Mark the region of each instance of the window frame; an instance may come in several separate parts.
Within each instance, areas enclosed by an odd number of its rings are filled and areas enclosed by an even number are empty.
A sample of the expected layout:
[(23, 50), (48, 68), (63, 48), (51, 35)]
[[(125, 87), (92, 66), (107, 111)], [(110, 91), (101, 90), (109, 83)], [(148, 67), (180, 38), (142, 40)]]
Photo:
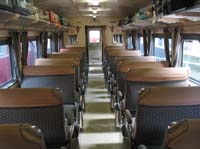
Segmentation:
[[(34, 37), (28, 37), (28, 48), (29, 48), (29, 42), (36, 41), (36, 59), (39, 58), (39, 49), (38, 49), (38, 38), (34, 36)], [(27, 65), (28, 65), (28, 55), (27, 55)], [(27, 51), (28, 52), (28, 51)], [(28, 54), (28, 53), (27, 53)]]
[(14, 53), (12, 52), (11, 45), (11, 41), (8, 39), (4, 39), (6, 40), (0, 40), (0, 45), (6, 45), (4, 44), (8, 45), (9, 49), (9, 55), (10, 63), (11, 75), (11, 79), (6, 82), (2, 84), (0, 84), (0, 89), (2, 89), (9, 88), (15, 84), (16, 84), (17, 80), (15, 65), (15, 63), (12, 57), (14, 57)]
[[(182, 40), (182, 44), (181, 42), (182, 46), (181, 44), (182, 49), (181, 50), (181, 57), (180, 62), (181, 60), (180, 64), (182, 68), (183, 66), (183, 62), (184, 58), (183, 60), (184, 50), (184, 41), (187, 40), (199, 40), (200, 43), (200, 35), (194, 34), (183, 34), (185, 33), (181, 34)], [(200, 85), (200, 80), (198, 80), (194, 78), (193, 79), (190, 75), (189, 78), (189, 82), (190, 80), (193, 84), (198, 85)]]
[[(138, 34), (138, 40), (137, 40), (138, 47), (142, 55), (144, 55), (144, 45), (143, 45), (143, 49), (142, 50), (140, 45), (141, 38), (143, 39), (144, 38), (142, 34)], [(143, 44), (145, 44), (143, 43)], [(143, 53), (142, 53), (143, 52)]]

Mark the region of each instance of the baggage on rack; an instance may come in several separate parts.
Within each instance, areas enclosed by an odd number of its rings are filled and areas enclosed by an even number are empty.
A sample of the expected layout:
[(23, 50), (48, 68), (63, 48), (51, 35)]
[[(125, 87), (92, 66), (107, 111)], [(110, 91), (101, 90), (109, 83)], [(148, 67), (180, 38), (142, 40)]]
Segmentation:
[(0, 9), (11, 10), (13, 10), (13, 0), (0, 0)]
[(34, 9), (33, 6), (33, 1), (31, 0), (14, 0), (13, 3), (14, 11), (21, 14), (25, 15), (29, 15), (33, 14)]

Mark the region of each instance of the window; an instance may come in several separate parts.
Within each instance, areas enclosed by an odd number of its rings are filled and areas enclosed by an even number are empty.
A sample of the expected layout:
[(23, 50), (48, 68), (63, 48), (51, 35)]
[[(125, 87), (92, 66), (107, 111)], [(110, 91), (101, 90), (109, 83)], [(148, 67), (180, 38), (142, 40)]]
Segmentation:
[(129, 49), (133, 49), (133, 46), (132, 35), (128, 35), (127, 38), (127, 48)]
[(78, 35), (68, 35), (68, 43), (71, 44), (77, 44), (78, 41), (77, 36)]
[(10, 54), (9, 45), (7, 44), (1, 44), (0, 47), (0, 86), (3, 85), (8, 82), (11, 81), (12, 77), (11, 61)]
[(184, 67), (188, 67), (190, 70), (190, 78), (194, 81), (198, 81), (196, 82), (200, 83), (200, 72), (199, 74), (200, 70), (200, 44), (199, 40), (184, 40), (183, 47), (183, 60), (182, 64)]
[(99, 43), (100, 41), (100, 31), (98, 30), (90, 30), (89, 33), (89, 42), (92, 43)]
[[(153, 54), (156, 58), (158, 61), (165, 61), (166, 60), (165, 49), (164, 38), (156, 37), (154, 39), (154, 45)], [(171, 39), (169, 39), (169, 49), (171, 53)]]
[(114, 34), (113, 37), (113, 43), (122, 43), (122, 34)]
[(144, 50), (143, 37), (139, 37), (139, 48), (141, 52), (141, 55), (144, 55)]
[(30, 65), (34, 65), (35, 64), (35, 60), (37, 57), (37, 44), (36, 40), (32, 40), (34, 41), (29, 41), (28, 45), (29, 47), (28, 46), (28, 51), (27, 64)]
[(51, 52), (52, 47), (51, 46), (51, 38), (48, 38), (47, 43), (47, 53), (50, 54)]

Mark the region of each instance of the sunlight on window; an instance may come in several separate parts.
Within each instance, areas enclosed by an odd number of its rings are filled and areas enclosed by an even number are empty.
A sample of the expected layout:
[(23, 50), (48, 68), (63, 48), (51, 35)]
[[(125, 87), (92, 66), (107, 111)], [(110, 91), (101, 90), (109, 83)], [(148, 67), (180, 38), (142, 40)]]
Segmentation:
[(11, 80), (12, 79), (11, 66), (11, 60), (10, 62), (11, 58), (10, 60), (9, 46), (7, 45), (0, 45), (0, 85), (2, 85)]
[(194, 80), (195, 81), (196, 81), (200, 82), (200, 73), (199, 75), (200, 69), (200, 44), (199, 40), (184, 40), (183, 49), (183, 66), (189, 68), (190, 70), (190, 78)]
[(98, 30), (93, 30), (89, 31), (89, 42), (92, 43), (99, 43), (100, 41), (100, 31)]

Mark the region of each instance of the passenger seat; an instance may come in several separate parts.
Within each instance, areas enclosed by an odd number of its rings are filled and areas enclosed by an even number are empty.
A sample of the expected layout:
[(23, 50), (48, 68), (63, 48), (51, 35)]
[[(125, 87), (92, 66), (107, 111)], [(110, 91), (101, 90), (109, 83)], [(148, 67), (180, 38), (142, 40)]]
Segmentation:
[(64, 116), (63, 101), (62, 95), (59, 90), (51, 89), (38, 89), (34, 88), (30, 89), (15, 88), (13, 89), (4, 89), (0, 90), (0, 124), (10, 124), (23, 123), (27, 123), (31, 125), (34, 125), (41, 129), (44, 136), (45, 143), (47, 148), (51, 148), (64, 146), (68, 147), (73, 144), (73, 141), (76, 141), (78, 136), (78, 127), (74, 125), (71, 127), (66, 126), (67, 122)]
[(43, 136), (41, 130), (35, 126), (27, 124), (4, 124), (0, 125), (0, 147), (3, 149), (17, 149), (15, 148), (24, 149), (46, 149)]
[(130, 113), (126, 109), (126, 115), (127, 123), (123, 124), (122, 131), (124, 135), (124, 142), (128, 142), (128, 140), (132, 140), (130, 144), (135, 147), (142, 144), (148, 147), (157, 146), (162, 146), (163, 141), (164, 139), (165, 131), (170, 123), (174, 121), (179, 121), (185, 119), (200, 119), (200, 87), (158, 87), (154, 88), (144, 89), (140, 94), (137, 106), (136, 116), (135, 121), (132, 121)]

